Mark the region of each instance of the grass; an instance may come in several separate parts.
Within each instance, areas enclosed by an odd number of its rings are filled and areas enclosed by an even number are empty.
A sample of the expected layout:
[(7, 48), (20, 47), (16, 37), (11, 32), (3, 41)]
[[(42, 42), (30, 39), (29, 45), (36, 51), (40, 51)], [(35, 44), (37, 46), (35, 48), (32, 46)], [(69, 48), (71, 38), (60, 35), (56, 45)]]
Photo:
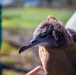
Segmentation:
[(1, 52), (9, 53), (9, 52), (13, 53), (14, 51), (16, 55), (17, 52), (18, 51), (7, 43), (6, 42), (2, 42), (2, 46), (1, 50), (2, 48)]
[(3, 75), (22, 75), (18, 73), (10, 70), (7, 70), (3, 72)]
[(0, 58), (0, 60), (3, 62), (7, 62), (12, 64), (10, 65), (15, 65), (16, 62), (12, 59), (11, 60), (10, 56), (4, 56)]
[(4, 28), (13, 28), (14, 27), (15, 28), (17, 26), (22, 26), (28, 28), (26, 27), (31, 28), (36, 28), (39, 24), (41, 22), (46, 19), (48, 15), (52, 15), (56, 17), (57, 19), (61, 21), (65, 24), (70, 17), (73, 13), (73, 11), (72, 10), (62, 9), (44, 9), (32, 8), (30, 9), (3, 9), (3, 14), (2, 15), (3, 19), (2, 24)]
[(0, 57), (1, 61), (6, 62), (13, 64), (15, 64), (15, 61), (11, 59), (10, 55), (11, 53), (16, 54), (18, 54), (18, 51), (14, 48), (5, 42), (2, 43), (2, 48), (1, 53), (7, 54), (9, 54), (1, 57), (1, 59)]

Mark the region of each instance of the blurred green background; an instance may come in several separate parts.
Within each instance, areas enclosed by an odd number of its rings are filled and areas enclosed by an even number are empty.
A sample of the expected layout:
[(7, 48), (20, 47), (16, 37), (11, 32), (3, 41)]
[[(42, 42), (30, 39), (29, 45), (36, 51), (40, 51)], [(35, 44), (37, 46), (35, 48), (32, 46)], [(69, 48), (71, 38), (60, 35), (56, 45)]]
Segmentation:
[[(48, 15), (52, 15), (62, 22), (63, 22), (64, 26), (70, 17), (71, 17), (75, 10), (75, 8), (76, 4), (75, 6), (76, 1), (74, 0), (58, 0), (60, 1), (56, 0), (15, 0), (17, 1), (13, 0), (7, 0), (6, 4), (5, 1), (6, 0), (2, 0), (5, 2), (3, 3), (1, 2), (3, 7), (2, 10), (2, 25), (3, 29), (2, 33), (3, 35), (2, 46), (0, 54), (1, 64), (4, 65), (4, 64), (8, 66), (8, 67), (13, 66), (15, 68), (25, 70), (25, 72), (19, 72), (14, 69), (10, 68), (11, 69), (3, 68), (2, 71), (2, 75), (22, 75), (26, 74), (26, 72), (31, 70), (36, 67), (36, 66), (41, 65), (40, 58), (39, 60), (38, 53), (38, 47), (34, 47), (30, 49), (29, 49), (23, 53), (19, 55), (18, 50), (22, 45), (24, 45), (28, 44), (31, 39), (32, 39), (32, 35), (35, 28), (44, 20), (46, 20)], [(45, 73), (44, 72), (40, 72), (36, 75), (45, 75)]]

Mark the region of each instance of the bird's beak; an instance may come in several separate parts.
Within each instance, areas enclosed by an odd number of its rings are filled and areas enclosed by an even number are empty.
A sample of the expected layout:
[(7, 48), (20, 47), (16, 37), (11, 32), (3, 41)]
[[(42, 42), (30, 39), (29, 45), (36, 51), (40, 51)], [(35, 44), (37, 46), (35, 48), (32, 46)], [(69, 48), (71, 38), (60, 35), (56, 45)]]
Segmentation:
[(36, 40), (32, 41), (28, 44), (29, 45), (24, 46), (19, 49), (19, 54), (25, 50), (38, 44), (39, 42)]

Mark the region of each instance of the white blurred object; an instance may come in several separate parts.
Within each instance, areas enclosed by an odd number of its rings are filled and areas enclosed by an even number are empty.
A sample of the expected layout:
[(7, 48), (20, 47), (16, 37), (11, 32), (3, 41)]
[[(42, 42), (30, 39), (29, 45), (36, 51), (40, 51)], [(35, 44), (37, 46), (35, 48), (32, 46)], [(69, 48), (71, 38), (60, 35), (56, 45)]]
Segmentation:
[(72, 29), (76, 31), (76, 10), (75, 12), (72, 16), (68, 21), (66, 24), (65, 28), (69, 28)]

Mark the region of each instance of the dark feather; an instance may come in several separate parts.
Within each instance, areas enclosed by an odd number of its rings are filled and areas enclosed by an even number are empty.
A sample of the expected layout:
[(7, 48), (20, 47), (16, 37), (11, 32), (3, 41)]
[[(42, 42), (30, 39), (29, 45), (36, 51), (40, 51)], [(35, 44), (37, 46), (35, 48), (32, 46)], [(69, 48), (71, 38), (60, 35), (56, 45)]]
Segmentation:
[(76, 43), (76, 31), (72, 29), (68, 29), (70, 28), (66, 29), (68, 33), (75, 43)]

